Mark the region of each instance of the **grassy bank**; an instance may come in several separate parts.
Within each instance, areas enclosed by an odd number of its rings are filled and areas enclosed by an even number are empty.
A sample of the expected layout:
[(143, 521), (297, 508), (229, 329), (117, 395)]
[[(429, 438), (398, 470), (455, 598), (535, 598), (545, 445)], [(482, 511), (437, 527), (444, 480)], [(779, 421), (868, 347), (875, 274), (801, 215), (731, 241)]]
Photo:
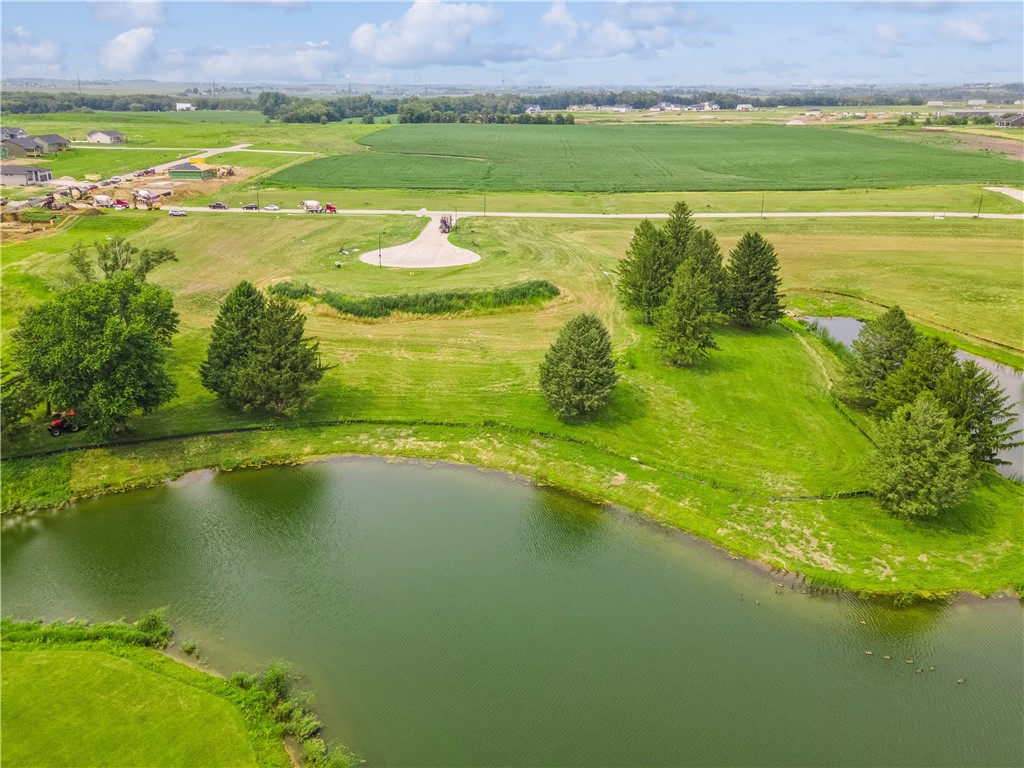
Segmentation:
[[(373, 247), (382, 229), (388, 244), (411, 238), (424, 224), (415, 217), (249, 217), (229, 214), (174, 221), (162, 217), (131, 236), (140, 243), (172, 247), (180, 260), (155, 269), (150, 279), (172, 291), (182, 320), (170, 361), (179, 397), (149, 416), (132, 419), (133, 438), (155, 442), (20, 459), (19, 455), (96, 443), (88, 429), (55, 442), (37, 424), (4, 445), (3, 509), (49, 506), (74, 497), (158, 482), (190, 470), (353, 453), (442, 459), (504, 469), (625, 505), (747, 556), (852, 589), (881, 592), (970, 590), (985, 593), (1021, 586), (1020, 487), (988, 474), (968, 501), (937, 524), (909, 525), (890, 520), (870, 498), (859, 497), (871, 441), (829, 397), (828, 377), (837, 367), (827, 351), (798, 329), (778, 327), (757, 333), (721, 326), (715, 331), (720, 348), (703, 367), (684, 371), (663, 365), (650, 332), (631, 323), (614, 299), (614, 274), (636, 222), (616, 220), (466, 219), (452, 240), (483, 255), (473, 266), (429, 270), (380, 269), (338, 250)], [(1021, 315), (1020, 221), (829, 220), (825, 236), (818, 221), (766, 219), (755, 224), (777, 246), (786, 289), (862, 291), (865, 295), (1011, 342)], [(534, 279), (554, 282), (561, 294), (546, 304), (486, 313), (356, 320), (320, 304), (307, 308), (307, 330), (319, 338), (324, 362), (333, 365), (306, 411), (287, 423), (227, 410), (199, 385), (198, 369), (220, 300), (243, 277), (265, 287), (284, 278), (357, 297), (486, 289)], [(554, 419), (540, 395), (536, 373), (542, 356), (566, 320), (583, 310), (599, 314), (611, 331), (622, 379), (608, 409), (588, 424), (568, 425)], [(5, 333), (23, 306), (59, 286), (66, 271), (61, 250), (42, 239), (16, 246), (4, 275), (15, 274), (25, 289), (3, 304)], [(708, 222), (726, 250), (755, 222)], [(913, 281), (893, 278), (909, 265), (917, 270)], [(259, 431), (213, 435), (211, 431), (251, 428)]]

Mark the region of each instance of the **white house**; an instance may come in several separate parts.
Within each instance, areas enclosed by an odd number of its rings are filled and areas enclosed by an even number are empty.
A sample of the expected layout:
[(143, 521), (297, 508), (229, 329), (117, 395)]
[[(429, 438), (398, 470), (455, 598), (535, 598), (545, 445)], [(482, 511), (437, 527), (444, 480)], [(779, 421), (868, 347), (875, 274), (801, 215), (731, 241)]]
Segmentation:
[(735, 107), (737, 111), (756, 111), (756, 108), (751, 104), (739, 104)]
[(969, 99), (966, 103), (967, 106), (987, 106), (987, 100), (983, 99)]
[(536, 104), (529, 104), (525, 106), (525, 113), (531, 115), (536, 115), (541, 113), (541, 109), (540, 105)]
[(94, 130), (87, 133), (87, 142), (94, 143), (117, 144), (126, 143), (126, 134), (115, 130), (103, 130), (105, 131)]
[(192, 103), (176, 103), (175, 106), (176, 111), (195, 111), (195, 108)]
[(926, 103), (926, 106), (931, 107), (944, 107), (944, 101), (940, 100), (931, 100)]
[(811, 109), (805, 111), (804, 115), (808, 117), (818, 117), (822, 116), (822, 110), (818, 109)]

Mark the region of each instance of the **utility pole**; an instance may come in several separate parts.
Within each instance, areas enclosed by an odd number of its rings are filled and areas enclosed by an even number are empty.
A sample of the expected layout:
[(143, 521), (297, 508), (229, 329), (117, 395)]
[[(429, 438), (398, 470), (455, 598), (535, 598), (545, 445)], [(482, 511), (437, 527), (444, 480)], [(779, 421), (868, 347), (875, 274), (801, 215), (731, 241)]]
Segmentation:
[(980, 216), (983, 200), (984, 190), (983, 188), (979, 197), (979, 201), (978, 210), (975, 218), (980, 218)]
[(80, 97), (82, 94), (82, 90), (81, 86), (80, 75), (76, 75), (78, 86), (78, 90)]
[(380, 232), (378, 238), (378, 252), (379, 266), (382, 266), (381, 245), (381, 238), (382, 236)]
[(764, 210), (765, 194), (763, 193), (762, 192), (761, 211), (760, 218), (764, 219)]

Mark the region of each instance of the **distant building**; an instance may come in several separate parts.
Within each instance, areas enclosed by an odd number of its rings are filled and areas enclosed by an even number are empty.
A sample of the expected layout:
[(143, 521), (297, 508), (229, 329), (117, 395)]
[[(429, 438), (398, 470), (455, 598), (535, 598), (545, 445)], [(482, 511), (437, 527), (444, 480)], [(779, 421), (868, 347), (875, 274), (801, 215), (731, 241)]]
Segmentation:
[(542, 112), (540, 105), (536, 104), (529, 104), (525, 106), (525, 113), (531, 115), (536, 115)]
[(7, 128), (0, 127), (0, 141), (18, 138), (27, 138), (28, 134), (24, 129), (16, 127), (5, 127)]
[(175, 103), (175, 111), (195, 111), (195, 108), (192, 103)]
[(673, 103), (662, 101), (650, 108), (650, 111), (654, 112), (673, 111), (679, 111), (683, 108), (681, 106)]
[(171, 179), (194, 180), (204, 180), (212, 178), (216, 176), (216, 170), (213, 168), (200, 166), (187, 162), (170, 167), (168, 170), (168, 175)]
[(2, 145), (7, 151), (8, 156), (15, 158), (37, 157), (43, 154), (43, 149), (35, 142), (28, 138), (15, 138), (2, 140)]
[(120, 131), (112, 130), (94, 130), (87, 133), (87, 141), (91, 143), (120, 144), (126, 143), (126, 135)]
[(43, 152), (54, 153), (64, 151), (69, 148), (69, 144), (68, 140), (56, 134), (46, 134), (42, 135), (33, 135), (28, 138), (34, 142), (41, 148)]
[(987, 106), (987, 100), (983, 99), (967, 99), (966, 105), (970, 107)]
[(1016, 115), (1011, 115), (997, 121), (997, 127), (1011, 128), (1018, 127), (1024, 127), (1024, 114), (1020, 114)]
[(940, 100), (931, 100), (926, 103), (926, 106), (931, 107), (941, 107), (945, 106), (944, 101)]
[(756, 111), (756, 108), (751, 104), (739, 104), (735, 107), (737, 111)]
[(805, 111), (804, 116), (811, 117), (818, 117), (822, 116), (822, 110), (818, 109), (811, 109)]
[(589, 111), (596, 111), (597, 107), (593, 104), (585, 104), (581, 105), (571, 105), (567, 108), (569, 112)]
[(31, 166), (5, 166), (0, 169), (0, 183), (4, 186), (25, 186), (31, 184), (38, 184), (52, 180), (52, 171), (46, 168)]

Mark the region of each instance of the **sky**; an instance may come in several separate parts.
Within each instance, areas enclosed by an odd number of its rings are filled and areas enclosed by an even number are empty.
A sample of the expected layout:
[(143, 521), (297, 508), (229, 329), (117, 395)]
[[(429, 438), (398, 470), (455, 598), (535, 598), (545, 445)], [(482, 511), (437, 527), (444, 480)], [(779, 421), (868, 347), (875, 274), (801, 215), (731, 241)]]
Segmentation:
[(312, 83), (382, 85), (468, 85), (489, 87), (713, 85), (725, 90), (747, 86), (1000, 83), (1024, 81), (1024, 2), (1005, 2), (827, 2), (550, 2), (330, 2), (326, 0), (207, 0), (202, 2), (83, 0), (77, 2), (0, 0), (3, 78), (149, 79), (179, 83)]

